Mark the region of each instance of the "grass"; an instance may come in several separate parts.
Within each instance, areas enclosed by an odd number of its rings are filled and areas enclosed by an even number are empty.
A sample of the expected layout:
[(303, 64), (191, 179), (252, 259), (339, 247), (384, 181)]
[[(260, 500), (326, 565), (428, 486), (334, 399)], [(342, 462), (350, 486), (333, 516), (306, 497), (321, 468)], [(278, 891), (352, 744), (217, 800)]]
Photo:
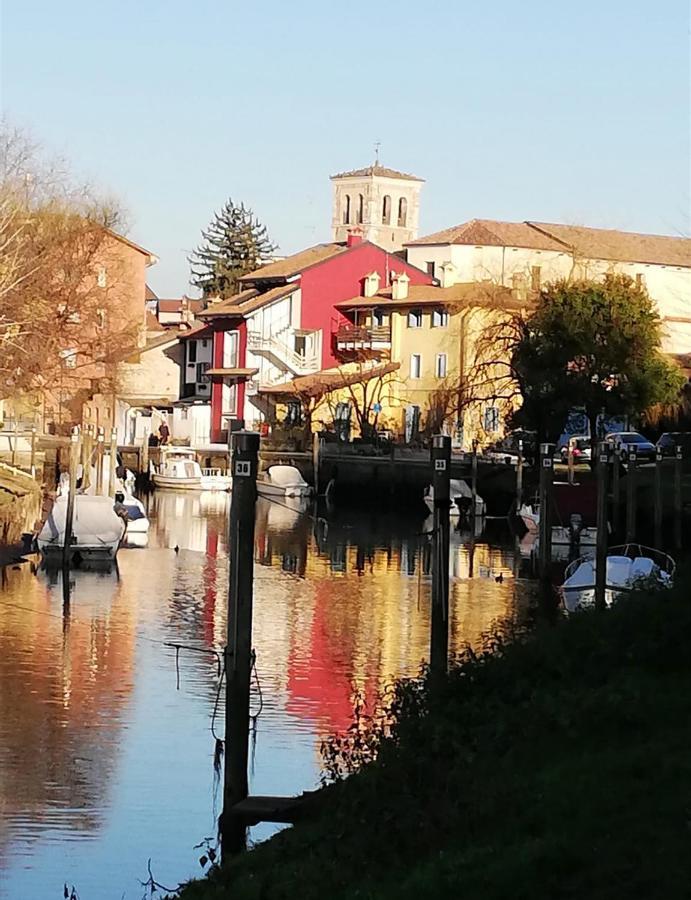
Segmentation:
[(324, 790), (316, 816), (275, 837), (204, 881), (192, 882), (181, 891), (182, 900), (278, 900), (282, 898), (345, 900), (418, 900), (437, 897), (527, 900), (691, 897), (691, 609), (687, 589), (680, 587), (664, 595), (633, 597), (606, 613), (584, 613), (556, 626), (542, 625), (526, 640), (498, 641), (494, 653), (462, 658), (438, 692), (414, 685), (408, 689), (413, 700), (375, 762), (353, 776)]

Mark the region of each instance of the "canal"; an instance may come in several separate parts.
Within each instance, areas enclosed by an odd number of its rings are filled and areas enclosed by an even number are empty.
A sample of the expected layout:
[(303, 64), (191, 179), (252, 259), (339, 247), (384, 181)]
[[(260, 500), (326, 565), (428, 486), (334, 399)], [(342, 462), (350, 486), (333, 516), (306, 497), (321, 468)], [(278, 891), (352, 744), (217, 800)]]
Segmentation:
[[(62, 897), (63, 884), (74, 885), (81, 900), (141, 899), (149, 858), (155, 879), (173, 889), (181, 880), (201, 875), (199, 843), (213, 836), (222, 795), (214, 776), (212, 727), (223, 736), (222, 715), (213, 722), (218, 688), (217, 656), (186, 648), (220, 648), (224, 645), (227, 594), (226, 495), (159, 493), (149, 498), (151, 525), (147, 546), (122, 549), (116, 573), (74, 572), (70, 603), (64, 605), (61, 579), (27, 564), (0, 570), (0, 776), (2, 780), (2, 823), (0, 833), (0, 897), (45, 900)], [(254, 639), (259, 687), (253, 686), (252, 709), (260, 712), (251, 742), (251, 792), (262, 794), (295, 794), (319, 784), (321, 739), (349, 725), (354, 689), (372, 699), (394, 676), (415, 673), (427, 655), (429, 635), (429, 579), (425, 572), (428, 519), (389, 514), (333, 512), (319, 519), (287, 502), (282, 505), (259, 499), (256, 522)], [(504, 522), (489, 522), (490, 536), (452, 533), (451, 644), (455, 649), (477, 641), (494, 622), (523, 614), (533, 586), (519, 577), (521, 553)], [(252, 830), (253, 841), (266, 839), (276, 828), (265, 824)]]

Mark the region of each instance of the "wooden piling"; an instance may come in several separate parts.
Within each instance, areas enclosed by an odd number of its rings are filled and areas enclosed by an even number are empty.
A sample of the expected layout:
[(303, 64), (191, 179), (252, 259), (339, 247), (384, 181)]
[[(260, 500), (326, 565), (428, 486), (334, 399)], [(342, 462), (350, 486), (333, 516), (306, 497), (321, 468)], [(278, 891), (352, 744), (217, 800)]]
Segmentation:
[(115, 493), (116, 483), (117, 455), (117, 429), (113, 428), (111, 432), (109, 454), (109, 477), (108, 496), (114, 497)]
[[(432, 440), (431, 456), (434, 503), (434, 518), (432, 548), (433, 552), (432, 565), (432, 589), (430, 643), (430, 671), (436, 678), (446, 674), (448, 664), (449, 600), (449, 521), (450, 499), (451, 437), (444, 435), (435, 435)], [(470, 518), (474, 530), (474, 517)], [(474, 460), (477, 454), (474, 447)]]
[(36, 453), (37, 431), (36, 426), (32, 426), (30, 440), (30, 471), (32, 478), (36, 478)]
[(68, 578), (70, 563), (75, 501), (77, 486), (77, 471), (79, 462), (80, 446), (80, 436), (79, 427), (75, 426), (72, 430), (69, 448), (69, 485), (64, 533), (62, 562), (63, 566), (63, 579)]
[(141, 449), (140, 462), (140, 474), (148, 479), (149, 477), (149, 451), (148, 436), (145, 432), (144, 439)]
[(539, 499), (539, 506), (538, 561), (540, 578), (544, 581), (548, 580), (551, 561), (552, 518), (551, 511), (553, 475), (553, 463), (550, 444), (545, 443), (540, 445)]
[(683, 450), (681, 445), (677, 445), (674, 463), (674, 545), (677, 550), (682, 549), (682, 479), (683, 457)]
[(606, 575), (608, 540), (607, 518), (608, 480), (609, 461), (608, 456), (608, 445), (603, 441), (599, 448), (596, 473), (597, 479), (596, 547), (595, 590), (595, 606), (599, 609), (606, 609)]
[(625, 539), (627, 543), (635, 540), (636, 532), (637, 506), (637, 453), (635, 444), (631, 444), (628, 453), (627, 478), (627, 498), (626, 521), (626, 535)]
[(523, 502), (523, 466), (524, 462), (523, 455), (523, 439), (518, 439), (518, 449), (516, 475), (516, 511), (518, 514)]
[(17, 463), (18, 446), (19, 432), (19, 428), (16, 411), (15, 410), (14, 433), (14, 438), (12, 442), (11, 463), (13, 467), (16, 467)]
[(568, 466), (568, 483), (573, 486), (574, 480), (574, 452), (573, 443), (570, 437), (567, 444), (567, 450), (568, 458), (567, 456)]
[(320, 445), (320, 433), (314, 432), (312, 436), (312, 459), (313, 469), (314, 491), (314, 496), (319, 497), (319, 467)]
[(612, 527), (615, 534), (619, 533), (621, 514), (621, 464), (619, 447), (615, 447), (611, 457), (612, 473), (611, 477), (612, 481)]
[(104, 494), (103, 475), (104, 468), (103, 464), (105, 437), (103, 426), (99, 426), (97, 436), (96, 476), (95, 494), (100, 496)]
[[(475, 439), (472, 445), (471, 468), (471, 501), (470, 520), (474, 530), (474, 524), (476, 515), (477, 503), (478, 458), (477, 442)], [(449, 444), (449, 478), (450, 476), (450, 442)]]
[(91, 475), (94, 437), (94, 433), (93, 426), (89, 424), (84, 427), (82, 438), (82, 449), (81, 453), (82, 465), (82, 490), (86, 492), (91, 485), (92, 479)]
[(663, 500), (663, 481), (662, 477), (663, 473), (663, 459), (661, 447), (656, 447), (654, 482), (654, 539), (656, 548), (662, 548)]
[(229, 582), (227, 628), (227, 644), (225, 652), (226, 690), (225, 716), (226, 730), (224, 774), (224, 802), (220, 826), (222, 855), (225, 860), (245, 848), (245, 823), (233, 808), (248, 797), (249, 707), (252, 654), (253, 554), (259, 439), (258, 433), (240, 431), (232, 434), (232, 468), (233, 486), (229, 525)]

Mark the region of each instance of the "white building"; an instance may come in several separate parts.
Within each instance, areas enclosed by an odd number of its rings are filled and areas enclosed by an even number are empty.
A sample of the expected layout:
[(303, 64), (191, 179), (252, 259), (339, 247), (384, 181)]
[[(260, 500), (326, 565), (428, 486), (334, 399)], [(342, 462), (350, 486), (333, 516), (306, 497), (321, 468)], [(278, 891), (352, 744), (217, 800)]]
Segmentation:
[(528, 221), (513, 223), (474, 219), (468, 222), (410, 242), (406, 246), (409, 262), (437, 277), (443, 286), (464, 282), (488, 281), (521, 291), (538, 290), (541, 284), (560, 278), (596, 278), (607, 273), (624, 273), (644, 285), (657, 304), (665, 328), (664, 349), (672, 355), (684, 355), (691, 352), (691, 239)]

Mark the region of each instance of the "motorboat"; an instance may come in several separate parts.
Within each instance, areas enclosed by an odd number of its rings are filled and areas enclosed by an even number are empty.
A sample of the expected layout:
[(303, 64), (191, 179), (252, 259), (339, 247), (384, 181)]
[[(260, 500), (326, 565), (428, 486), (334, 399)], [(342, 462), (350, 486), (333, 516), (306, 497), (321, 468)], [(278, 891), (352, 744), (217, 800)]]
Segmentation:
[[(115, 511), (113, 498), (76, 493), (74, 500), (74, 507), (70, 553), (70, 560), (75, 562), (78, 557), (84, 560), (114, 560), (126, 529), (126, 521)], [(56, 498), (53, 507), (40, 532), (37, 539), (38, 548), (46, 561), (62, 558), (65, 537), (68, 497), (63, 495)]]
[(161, 448), (161, 462), (151, 477), (156, 488), (163, 489), (183, 490), (226, 491), (232, 488), (232, 477), (228, 474), (219, 469), (202, 469), (197, 461), (195, 449), (173, 446)]
[[(451, 501), (450, 518), (468, 518), (471, 512), (472, 500), (472, 491), (464, 479), (450, 479), (450, 497)], [(480, 496), (476, 495), (475, 500), (475, 518), (482, 518), (486, 512), (486, 503)], [(424, 492), (424, 501), (430, 511), (434, 513), (434, 490), (431, 484)]]
[(256, 483), (258, 495), (270, 497), (274, 496), (287, 497), (308, 497), (312, 492), (311, 486), (306, 482), (297, 468), (289, 465), (274, 465), (269, 468), (266, 473), (259, 476)]
[[(605, 593), (605, 602), (609, 606), (621, 597), (635, 590), (657, 590), (672, 587), (676, 565), (673, 559), (663, 552), (637, 544), (631, 543), (609, 549), (606, 560)], [(566, 611), (571, 612), (594, 605), (595, 599), (596, 561), (592, 554), (575, 559), (565, 570), (565, 579), (560, 591)]]
[(128, 535), (137, 534), (143, 534), (148, 532), (150, 524), (145, 508), (141, 501), (130, 493), (120, 492), (116, 492), (116, 500), (124, 510), (127, 518), (126, 529)]
[[(595, 547), (597, 542), (597, 529), (590, 526), (583, 526), (580, 516), (574, 514), (570, 526), (556, 525), (552, 527), (552, 536), (551, 541), (553, 546), (569, 546), (575, 544), (581, 547)], [(518, 514), (529, 534), (537, 535), (539, 531), (539, 507), (527, 504), (523, 504), (519, 509)]]

